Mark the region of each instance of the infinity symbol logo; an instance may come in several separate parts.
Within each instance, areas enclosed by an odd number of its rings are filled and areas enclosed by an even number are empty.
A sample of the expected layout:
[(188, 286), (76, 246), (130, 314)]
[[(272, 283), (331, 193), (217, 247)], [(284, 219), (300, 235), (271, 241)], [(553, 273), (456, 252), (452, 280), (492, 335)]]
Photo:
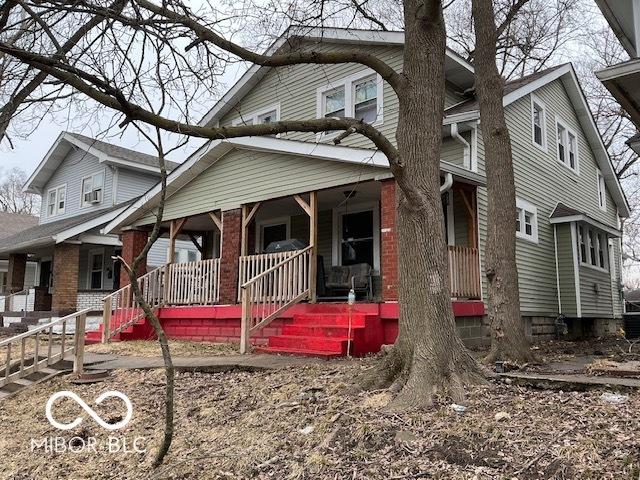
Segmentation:
[(109, 391), (105, 392), (95, 399), (95, 404), (101, 404), (106, 398), (117, 397), (123, 401), (127, 409), (127, 413), (124, 419), (117, 423), (111, 424), (106, 422), (76, 394), (70, 391), (61, 391), (52, 395), (47, 402), (45, 411), (47, 419), (56, 428), (63, 430), (69, 430), (75, 428), (83, 422), (83, 417), (78, 417), (70, 423), (66, 424), (60, 423), (55, 420), (51, 412), (54, 402), (60, 398), (65, 397), (72, 399), (79, 405), (102, 427), (108, 430), (116, 430), (122, 428), (128, 424), (132, 417), (133, 413), (132, 403), (126, 395), (118, 391)]

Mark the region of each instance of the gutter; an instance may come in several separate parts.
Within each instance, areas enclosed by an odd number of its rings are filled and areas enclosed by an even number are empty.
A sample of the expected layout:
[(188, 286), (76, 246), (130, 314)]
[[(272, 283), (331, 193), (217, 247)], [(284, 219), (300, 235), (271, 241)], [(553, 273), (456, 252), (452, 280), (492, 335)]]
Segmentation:
[(463, 165), (466, 169), (471, 170), (471, 148), (469, 144), (460, 134), (458, 128), (458, 123), (452, 123), (450, 126), (451, 137), (455, 139), (463, 145), (464, 152), (463, 157)]
[(441, 195), (449, 191), (451, 188), (453, 184), (453, 176), (452, 174), (447, 172), (446, 174), (445, 172), (445, 180), (443, 184), (441, 185), (440, 189), (440, 193)]

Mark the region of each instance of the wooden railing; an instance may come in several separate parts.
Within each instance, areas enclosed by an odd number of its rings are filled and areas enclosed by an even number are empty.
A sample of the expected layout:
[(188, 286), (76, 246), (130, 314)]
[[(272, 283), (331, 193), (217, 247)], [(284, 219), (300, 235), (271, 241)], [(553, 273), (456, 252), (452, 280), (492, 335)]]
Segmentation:
[(242, 287), (246, 282), (276, 265), (288, 258), (296, 254), (299, 251), (289, 251), (285, 252), (265, 254), (261, 254), (242, 256), (239, 259), (238, 301), (241, 301)]
[(0, 387), (59, 362), (68, 354), (74, 354), (74, 373), (80, 375), (83, 369), (86, 316), (90, 309), (85, 309), (34, 328), (28, 331), (0, 342), (0, 355), (4, 354), (5, 362), (4, 368), (0, 373)]
[[(308, 297), (310, 293), (309, 279), (311, 253), (313, 247), (309, 246), (304, 249), (277, 255), (283, 255), (282, 259), (271, 266), (257, 273), (240, 285), (240, 290), (242, 309), (240, 353), (246, 353), (249, 348), (250, 334), (264, 327), (291, 306)], [(264, 261), (271, 261), (268, 257)]]
[[(103, 311), (103, 331), (102, 340), (105, 344), (112, 338), (145, 316), (144, 312), (135, 297), (131, 284), (126, 286), (107, 296), (103, 300), (104, 304)], [(163, 305), (166, 293), (165, 283), (167, 264), (149, 272), (137, 279), (137, 283), (142, 293), (144, 299), (153, 310)]]
[(168, 282), (166, 303), (173, 305), (204, 305), (218, 303), (219, 296), (220, 259), (207, 259), (207, 260), (178, 264), (170, 264), (168, 271)]
[(453, 245), (455, 246), (448, 246), (448, 255), (450, 278), (450, 287), (452, 297), (457, 297), (474, 299), (481, 298), (480, 270), (478, 249), (462, 246)]

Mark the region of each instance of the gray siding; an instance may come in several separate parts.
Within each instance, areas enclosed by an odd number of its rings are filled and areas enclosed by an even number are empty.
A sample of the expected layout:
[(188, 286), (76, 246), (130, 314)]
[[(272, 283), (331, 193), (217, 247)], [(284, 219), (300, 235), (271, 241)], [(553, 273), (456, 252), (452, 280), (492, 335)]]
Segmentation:
[[(557, 80), (538, 90), (535, 94), (545, 103), (547, 110), (547, 151), (543, 152), (531, 142), (531, 103), (529, 95), (517, 101), (506, 108), (506, 118), (511, 136), (515, 179), (517, 196), (537, 206), (539, 233), (538, 244), (522, 239), (517, 239), (517, 256), (519, 276), (521, 308), (524, 314), (547, 315), (557, 314), (558, 308), (554, 253), (553, 230), (548, 218), (558, 202), (562, 202), (580, 210), (599, 220), (612, 226), (616, 225), (616, 215), (615, 204), (608, 193), (607, 212), (600, 211), (597, 201), (596, 163), (561, 80)], [(577, 133), (579, 150), (579, 176), (570, 171), (556, 159), (556, 131), (555, 120), (556, 114)], [(486, 238), (486, 189), (478, 188), (478, 199), (480, 223), (481, 258), (484, 266), (484, 242)], [(482, 141), (479, 137), (479, 171), (484, 171)]]
[(463, 200), (458, 192), (454, 192), (453, 197), (453, 211), (455, 240), (453, 244), (463, 246), (469, 246), (469, 226), (467, 210)]
[(562, 313), (567, 316), (573, 316), (577, 315), (577, 305), (574, 268), (573, 248), (571, 234), (571, 226), (568, 224), (563, 224), (556, 227), (558, 255), (558, 282), (560, 289), (560, 297), (562, 308)]
[(119, 168), (116, 175), (116, 181), (117, 187), (116, 189), (117, 203), (121, 203), (140, 196), (158, 183), (159, 177), (148, 172), (139, 172), (127, 169)]
[(611, 288), (611, 281), (609, 272), (604, 272), (581, 265), (579, 270), (580, 282), (580, 293), (581, 299), (582, 317), (589, 317), (608, 318), (613, 316)]
[[(147, 264), (149, 268), (155, 268), (163, 265), (167, 263), (167, 255), (169, 244), (169, 238), (158, 238), (149, 251), (147, 258)], [(194, 244), (189, 240), (176, 239), (176, 250), (187, 250), (199, 253)]]
[[(164, 221), (221, 209), (237, 208), (243, 204), (291, 195), (298, 193), (373, 179), (378, 175), (388, 173), (386, 169), (361, 165), (319, 160), (307, 157), (288, 155), (277, 155), (261, 152), (236, 150), (229, 153), (168, 199), (164, 211)], [(135, 223), (142, 226), (154, 221), (154, 215), (147, 215)]]
[(78, 290), (90, 290), (89, 259), (89, 254), (102, 252), (104, 256), (102, 283), (102, 290), (109, 291), (113, 289), (113, 284), (114, 278), (113, 274), (114, 270), (113, 265), (114, 262), (111, 257), (115, 254), (115, 248), (110, 246), (106, 246), (83, 244), (80, 248), (78, 280)]
[[(229, 125), (238, 118), (279, 103), (281, 119), (291, 120), (316, 118), (317, 89), (330, 85), (337, 85), (340, 80), (366, 70), (362, 65), (354, 64), (328, 65), (311, 65), (305, 64), (271, 69), (261, 81), (220, 121), (220, 125)], [(384, 106), (383, 123), (377, 127), (395, 143), (395, 131), (398, 119), (398, 98), (386, 82), (383, 87)], [(399, 46), (367, 46), (368, 51), (386, 62), (398, 71), (402, 71), (403, 49)], [(352, 135), (341, 143), (350, 146), (372, 146), (368, 140), (358, 135)], [(317, 51), (334, 51), (345, 47), (334, 43), (313, 43), (312, 48)], [(452, 87), (447, 84), (446, 105), (450, 106), (462, 100)], [(297, 133), (283, 134), (283, 138), (311, 141), (315, 140), (315, 134)]]
[[(98, 162), (98, 158), (80, 149), (73, 149), (53, 174), (43, 190), (43, 196), (40, 223), (45, 223), (82, 214), (112, 206), (113, 202), (113, 172), (111, 168)], [(100, 171), (105, 171), (105, 179), (102, 204), (82, 207), (81, 202), (82, 179)], [(47, 217), (47, 208), (48, 190), (65, 184), (67, 188), (66, 197), (65, 213), (51, 217)]]

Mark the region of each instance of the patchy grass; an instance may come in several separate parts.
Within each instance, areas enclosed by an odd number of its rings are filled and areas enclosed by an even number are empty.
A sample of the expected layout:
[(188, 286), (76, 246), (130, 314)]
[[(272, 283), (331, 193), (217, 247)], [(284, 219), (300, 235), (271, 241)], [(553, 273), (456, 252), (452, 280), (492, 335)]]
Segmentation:
[[(62, 377), (0, 402), (0, 420), (3, 430), (0, 439), (0, 479), (63, 478), (86, 479), (355, 479), (380, 480), (422, 478), (453, 479), (609, 479), (638, 478), (640, 442), (637, 432), (640, 421), (640, 394), (634, 393), (621, 405), (606, 404), (600, 397), (602, 392), (559, 392), (537, 391), (500, 383), (470, 390), (465, 413), (456, 413), (445, 401), (426, 411), (400, 415), (385, 412), (390, 397), (386, 391), (353, 394), (349, 387), (355, 375), (371, 365), (371, 360), (331, 362), (322, 361), (312, 365), (262, 373), (177, 374), (176, 386), (176, 433), (173, 445), (164, 465), (153, 472), (150, 465), (162, 433), (164, 375), (162, 371), (118, 371), (104, 384), (75, 386)], [(64, 389), (73, 390), (92, 406), (97, 395), (114, 388), (130, 396), (134, 406), (133, 419), (125, 429), (110, 434), (132, 440), (137, 436), (145, 437), (147, 452), (126, 454), (98, 452), (44, 454), (30, 451), (30, 440), (51, 436), (88, 438), (95, 435), (100, 445), (109, 435), (72, 401), (61, 400), (54, 412), (57, 420), (68, 422), (81, 414), (86, 420), (73, 431), (57, 431), (45, 419), (44, 406), (51, 393)], [(123, 407), (116, 399), (94, 407), (101, 417), (116, 422), (121, 418)], [(496, 421), (495, 414), (506, 411), (508, 418)]]
[[(137, 341), (115, 342), (104, 344), (95, 344), (87, 345), (85, 350), (88, 352), (96, 353), (145, 357), (157, 357), (162, 355), (159, 343), (155, 341)], [(212, 356), (238, 354), (238, 348), (237, 344), (221, 343), (197, 342), (170, 340), (169, 345), (172, 356), (179, 357)]]

